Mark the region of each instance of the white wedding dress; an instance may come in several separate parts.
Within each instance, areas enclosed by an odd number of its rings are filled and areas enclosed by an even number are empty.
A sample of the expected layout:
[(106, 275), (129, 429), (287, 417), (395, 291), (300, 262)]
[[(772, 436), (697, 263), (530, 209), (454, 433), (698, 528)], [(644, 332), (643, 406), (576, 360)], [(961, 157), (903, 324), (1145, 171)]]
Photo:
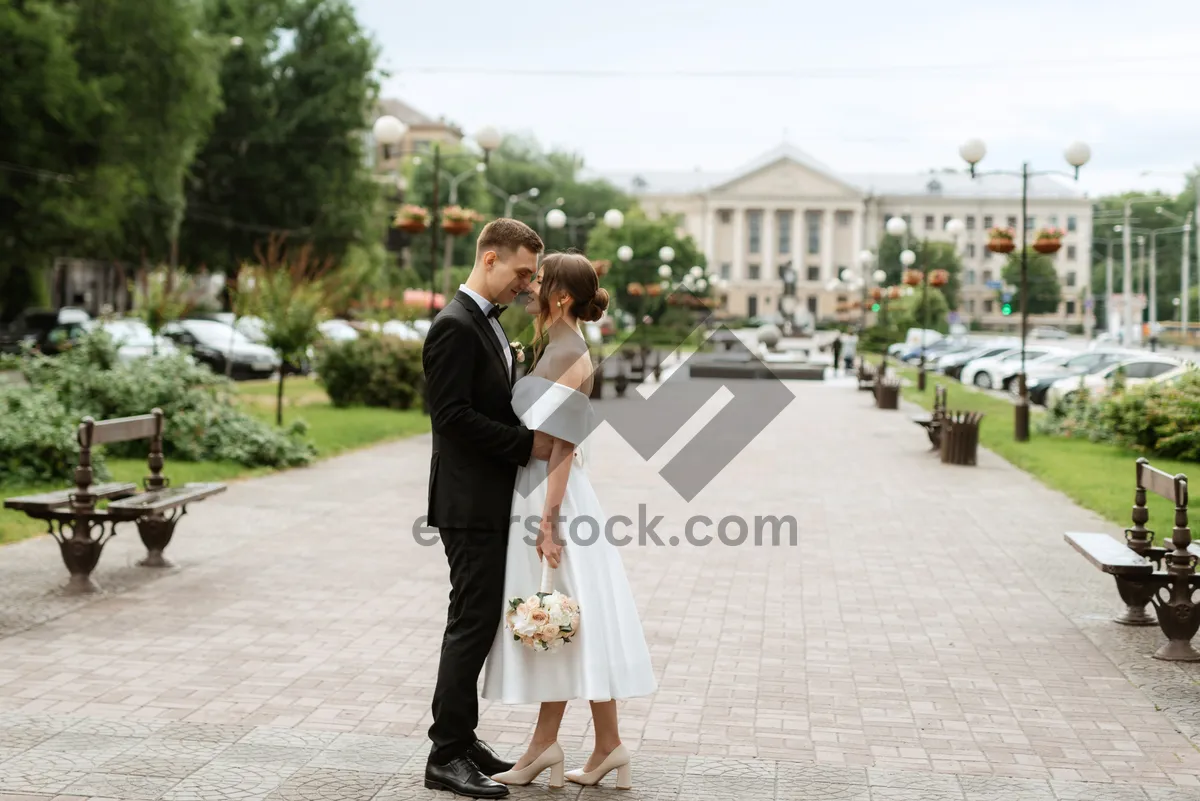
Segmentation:
[[(605, 534), (606, 518), (579, 455), (579, 445), (593, 427), (593, 410), (588, 396), (535, 372), (516, 381), (512, 405), (525, 427), (546, 432), (576, 445), (577, 456), (571, 468), (558, 526), (564, 550), (558, 568), (550, 571), (554, 589), (575, 599), (580, 605), (580, 631), (570, 642), (552, 651), (535, 651), (519, 643), (501, 621), (486, 663), (482, 698), (510, 705), (572, 700), (608, 701), (653, 694), (657, 686), (640, 619), (618, 549)], [(537, 524), (543, 514), (549, 462), (535, 460), (519, 468), (514, 491), (505, 570), (505, 611), (509, 598), (530, 596), (539, 590), (543, 567), (536, 550)], [(619, 538), (626, 533), (622, 528), (613, 533)]]

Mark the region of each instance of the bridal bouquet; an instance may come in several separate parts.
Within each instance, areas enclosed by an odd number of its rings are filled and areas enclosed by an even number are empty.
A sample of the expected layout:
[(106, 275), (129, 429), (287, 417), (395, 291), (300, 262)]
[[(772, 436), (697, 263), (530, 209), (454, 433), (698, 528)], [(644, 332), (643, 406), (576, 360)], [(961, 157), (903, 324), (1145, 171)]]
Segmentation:
[(543, 564), (542, 590), (526, 598), (515, 597), (509, 600), (509, 608), (505, 616), (507, 628), (513, 633), (513, 638), (531, 649), (540, 651), (555, 650), (567, 643), (578, 633), (580, 622), (580, 611), (578, 603), (573, 599), (557, 591), (551, 591), (548, 566)]

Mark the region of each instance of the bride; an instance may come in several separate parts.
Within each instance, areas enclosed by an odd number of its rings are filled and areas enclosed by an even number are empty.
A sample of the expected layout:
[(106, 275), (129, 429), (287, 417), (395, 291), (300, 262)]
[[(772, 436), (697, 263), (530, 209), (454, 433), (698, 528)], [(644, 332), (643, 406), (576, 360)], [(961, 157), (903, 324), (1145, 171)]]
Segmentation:
[(563, 787), (564, 754), (556, 740), (568, 700), (589, 700), (595, 735), (594, 750), (582, 768), (566, 772), (567, 780), (592, 786), (616, 769), (618, 790), (631, 787), (630, 755), (619, 737), (616, 700), (652, 694), (657, 687), (643, 631), (619, 553), (607, 536), (606, 520), (576, 448), (594, 426), (590, 398), (593, 367), (580, 321), (598, 321), (609, 302), (590, 261), (580, 254), (558, 253), (546, 256), (530, 289), (531, 299), (526, 309), (535, 316), (536, 341), (544, 343), (530, 372), (513, 386), (513, 405), (523, 424), (556, 437), (550, 462), (534, 460), (519, 469), (513, 499), (505, 572), (505, 599), (530, 596), (539, 586), (543, 558), (551, 569), (555, 589), (580, 603), (580, 632), (567, 644), (553, 651), (533, 651), (517, 641), (501, 622), (487, 660), (482, 697), (506, 704), (542, 704), (531, 742), (513, 769), (493, 776), (495, 782), (525, 786), (550, 768), (550, 787)]

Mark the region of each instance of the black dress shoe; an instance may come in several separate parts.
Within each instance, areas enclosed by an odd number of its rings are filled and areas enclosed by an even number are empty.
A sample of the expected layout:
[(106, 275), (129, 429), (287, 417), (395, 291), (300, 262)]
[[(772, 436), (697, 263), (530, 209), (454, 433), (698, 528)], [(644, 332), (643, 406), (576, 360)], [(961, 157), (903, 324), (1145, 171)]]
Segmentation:
[(515, 767), (515, 763), (504, 760), (491, 749), (487, 744), (480, 740), (476, 740), (474, 744), (466, 751), (466, 755), (474, 762), (483, 773), (490, 777), (503, 772), (511, 770)]
[(449, 791), (461, 796), (473, 798), (502, 798), (509, 794), (508, 787), (491, 779), (466, 755), (455, 759), (444, 765), (437, 765), (431, 762), (426, 763), (424, 786), (428, 789)]

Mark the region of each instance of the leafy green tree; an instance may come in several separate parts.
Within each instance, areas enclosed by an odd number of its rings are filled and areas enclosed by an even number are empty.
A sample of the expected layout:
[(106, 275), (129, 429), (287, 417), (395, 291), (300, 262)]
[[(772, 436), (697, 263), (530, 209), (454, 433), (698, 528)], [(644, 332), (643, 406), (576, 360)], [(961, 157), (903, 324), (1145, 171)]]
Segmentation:
[[(613, 296), (618, 309), (631, 310), (641, 302), (630, 296), (628, 288), (631, 283), (645, 285), (656, 284), (661, 280), (658, 271), (663, 262), (659, 255), (659, 250), (665, 246), (674, 249), (674, 257), (669, 265), (672, 269), (672, 287), (678, 286), (692, 266), (707, 267), (706, 259), (692, 238), (678, 235), (679, 218), (671, 216), (650, 219), (640, 207), (635, 206), (626, 213), (622, 228), (612, 229), (601, 223), (592, 228), (585, 252), (594, 261), (610, 262), (610, 267), (601, 282)], [(618, 252), (623, 245), (632, 248), (633, 256), (628, 262), (620, 260)]]
[[(1061, 297), (1061, 289), (1053, 260), (1049, 257), (1034, 251), (1031, 246), (1028, 250), (1027, 278), (1029, 291), (1028, 314), (1047, 314), (1057, 312)], [(1014, 287), (1012, 302), (1014, 311), (1021, 309), (1021, 257), (1019, 252), (1014, 252), (1003, 267), (1001, 275), (1004, 283)], [(997, 298), (1002, 297), (998, 291)]]
[(288, 232), (290, 243), (310, 242), (319, 254), (341, 259), (352, 246), (368, 247), (382, 239), (386, 215), (382, 197), (367, 168), (364, 132), (378, 93), (377, 48), (358, 23), (349, 0), (212, 0), (208, 6), (208, 25), (217, 41), (241, 43), (226, 48), (219, 75), (223, 105), (196, 159), (187, 186), (187, 209), (181, 237), (181, 261), (223, 270), (253, 259), (255, 248), (274, 232)]
[[(940, 269), (946, 270), (950, 277), (949, 283), (939, 289), (952, 310), (958, 307), (961, 288), (962, 263), (951, 243), (939, 242), (910, 238), (908, 248), (913, 251), (916, 257), (913, 269), (929, 272)], [(901, 281), (904, 268), (899, 257), (905, 246), (902, 238), (886, 235), (880, 244), (879, 253), (880, 257), (879, 266), (888, 274), (887, 283), (895, 285)]]

